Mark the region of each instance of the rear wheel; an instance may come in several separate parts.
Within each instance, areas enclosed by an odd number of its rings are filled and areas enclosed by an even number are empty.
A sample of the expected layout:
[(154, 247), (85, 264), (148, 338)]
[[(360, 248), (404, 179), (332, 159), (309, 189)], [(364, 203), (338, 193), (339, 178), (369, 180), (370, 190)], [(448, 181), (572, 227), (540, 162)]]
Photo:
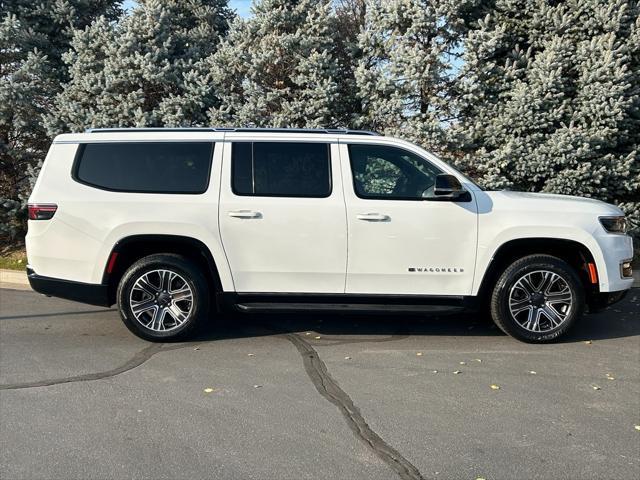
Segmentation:
[(507, 334), (524, 341), (536, 343), (543, 343), (556, 340), (567, 332), (582, 314), (585, 300), (583, 288), (575, 271), (564, 260), (548, 255), (531, 255), (517, 260), (506, 269), (500, 277), (494, 289), (491, 299), (491, 315), (497, 326)]
[(190, 261), (182, 256), (170, 254), (158, 254), (146, 257), (133, 264), (124, 275), (118, 287), (117, 298), (119, 310), (124, 323), (136, 335), (147, 340), (158, 341), (167, 341), (183, 339), (192, 334), (207, 318), (209, 307), (209, 294), (205, 277), (199, 268)]

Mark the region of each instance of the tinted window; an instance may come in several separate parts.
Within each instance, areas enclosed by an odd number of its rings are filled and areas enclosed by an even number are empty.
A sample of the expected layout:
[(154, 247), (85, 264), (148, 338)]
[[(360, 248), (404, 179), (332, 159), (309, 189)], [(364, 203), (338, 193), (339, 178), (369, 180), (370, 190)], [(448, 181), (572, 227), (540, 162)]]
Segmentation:
[(143, 142), (139, 143), (96, 143), (81, 145), (81, 149), (75, 169), (75, 178), (83, 183), (109, 190), (129, 192), (158, 193), (204, 193), (208, 185), (214, 144), (210, 142), (164, 142), (160, 143)]
[(435, 177), (442, 172), (433, 165), (421, 157), (409, 151), (394, 147), (378, 145), (351, 144), (349, 148), (349, 152), (355, 192), (360, 198), (389, 199), (399, 199), (412, 200), (425, 198), (431, 195), (435, 184)]
[(325, 197), (331, 194), (331, 175), (328, 144), (311, 143), (255, 142), (253, 143), (233, 143), (232, 158), (232, 185), (234, 193), (241, 195), (309, 197)]

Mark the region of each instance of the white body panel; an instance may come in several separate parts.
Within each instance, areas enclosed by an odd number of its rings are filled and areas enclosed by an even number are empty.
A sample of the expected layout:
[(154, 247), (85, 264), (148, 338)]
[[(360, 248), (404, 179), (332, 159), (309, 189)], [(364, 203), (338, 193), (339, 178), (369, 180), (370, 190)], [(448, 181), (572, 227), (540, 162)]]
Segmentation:
[[(347, 145), (343, 143), (341, 148), (349, 237), (349, 253), (347, 273), (346, 293), (361, 294), (396, 294), (471, 295), (476, 254), (477, 232), (477, 210), (474, 198), (467, 202), (377, 199), (359, 198), (354, 191), (352, 173)], [(422, 151), (408, 145), (402, 147), (420, 155)], [(382, 216), (383, 221), (369, 220), (370, 215)], [(390, 145), (389, 141), (379, 143)]]
[[(118, 241), (129, 236), (147, 234), (161, 234), (191, 237), (201, 241), (209, 248), (216, 262), (223, 288), (233, 290), (233, 283), (220, 240), (217, 218), (220, 167), (222, 156), (222, 142), (215, 145), (209, 189), (202, 195), (186, 195), (113, 192), (91, 187), (77, 182), (72, 177), (71, 172), (79, 141), (122, 141), (122, 135), (102, 133), (98, 136), (89, 134), (61, 135), (54, 142), (46, 159), (37, 184), (30, 198), (30, 203), (56, 203), (58, 209), (53, 219), (48, 221), (30, 221), (26, 242), (29, 264), (42, 276), (95, 284), (101, 283), (110, 252)], [(222, 140), (222, 133), (154, 133), (127, 134), (126, 141), (209, 140)]]
[(491, 260), (500, 247), (509, 241), (526, 238), (551, 238), (575, 241), (585, 246), (591, 252), (597, 268), (600, 292), (620, 291), (631, 288), (633, 278), (620, 278), (620, 263), (625, 260), (631, 260), (633, 253), (632, 239), (629, 235), (613, 234), (606, 232), (599, 222), (598, 217), (623, 215), (622, 211), (615, 206), (596, 200), (584, 198), (559, 195), (514, 192), (476, 192), (479, 211), (478, 257), (474, 281), (473, 295), (477, 294), (484, 274)]
[[(342, 190), (337, 140), (324, 138), (323, 142), (331, 142), (332, 191), (329, 197), (321, 198), (270, 197), (266, 196), (240, 196), (233, 193), (231, 186), (231, 142), (226, 143), (222, 172), (219, 219), (223, 243), (237, 292), (249, 292), (344, 293), (347, 248), (345, 207)], [(279, 140), (291, 140), (284, 136), (280, 136)], [(247, 218), (242, 218), (243, 212), (247, 213)]]
[[(387, 294), (476, 295), (492, 258), (504, 243), (524, 238), (551, 238), (571, 240), (586, 246), (595, 260), (601, 293), (630, 289), (633, 279), (620, 277), (620, 264), (634, 255), (630, 236), (606, 233), (597, 217), (623, 214), (618, 208), (598, 201), (573, 197), (505, 192), (484, 192), (451, 167), (413, 144), (391, 138), (357, 135), (289, 133), (155, 132), (61, 134), (53, 143), (29, 202), (58, 204), (58, 209), (52, 220), (30, 221), (26, 241), (30, 265), (38, 275), (93, 284), (101, 284), (110, 252), (119, 240), (132, 235), (163, 234), (189, 237), (204, 243), (214, 258), (224, 291)], [(216, 141), (209, 188), (204, 194), (190, 195), (111, 192), (77, 183), (70, 173), (79, 142), (186, 141)], [(238, 197), (230, 190), (230, 143), (240, 141), (294, 141), (331, 143), (332, 193), (326, 198)], [(347, 143), (388, 144), (413, 151), (459, 179), (472, 196), (472, 203), (360, 199), (354, 193), (347, 149)], [(364, 222), (356, 216), (365, 213), (378, 213), (390, 216), (390, 222)], [(258, 219), (241, 219), (227, 216), (235, 210), (255, 210), (263, 216)], [(408, 272), (409, 267), (458, 268), (464, 272)]]

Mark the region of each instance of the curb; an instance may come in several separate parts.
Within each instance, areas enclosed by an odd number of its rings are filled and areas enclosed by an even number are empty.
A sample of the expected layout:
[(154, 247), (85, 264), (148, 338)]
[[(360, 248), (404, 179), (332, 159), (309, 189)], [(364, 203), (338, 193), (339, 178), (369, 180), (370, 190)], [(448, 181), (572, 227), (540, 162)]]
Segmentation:
[(31, 290), (27, 276), (25, 271), (16, 270), (0, 269), (0, 288), (16, 289), (23, 290)]

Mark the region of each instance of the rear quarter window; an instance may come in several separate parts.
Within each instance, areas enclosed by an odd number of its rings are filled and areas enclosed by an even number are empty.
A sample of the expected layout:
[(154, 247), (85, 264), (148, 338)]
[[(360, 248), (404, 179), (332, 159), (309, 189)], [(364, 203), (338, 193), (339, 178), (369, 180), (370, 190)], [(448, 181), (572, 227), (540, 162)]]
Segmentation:
[(125, 143), (92, 143), (80, 145), (73, 171), (73, 177), (78, 182), (101, 189), (120, 192), (194, 194), (204, 193), (208, 187), (214, 146), (214, 142), (127, 142)]

